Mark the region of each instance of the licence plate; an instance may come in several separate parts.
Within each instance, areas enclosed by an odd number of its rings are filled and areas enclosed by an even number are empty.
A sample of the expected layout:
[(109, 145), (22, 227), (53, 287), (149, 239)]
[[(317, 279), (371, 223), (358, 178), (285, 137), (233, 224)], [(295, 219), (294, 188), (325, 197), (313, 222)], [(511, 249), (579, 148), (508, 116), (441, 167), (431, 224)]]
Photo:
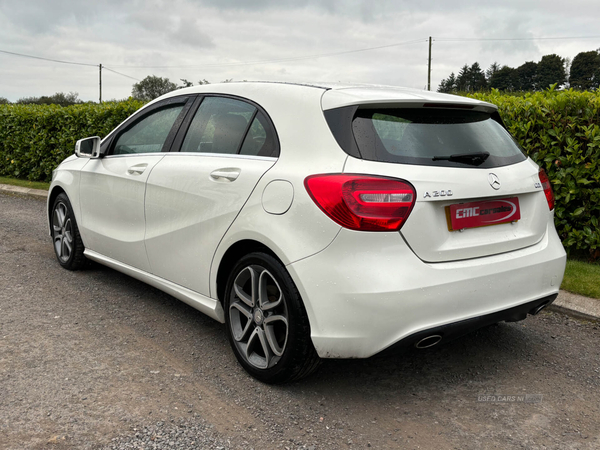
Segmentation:
[(517, 197), (503, 199), (454, 204), (446, 208), (447, 212), (449, 230), (454, 231), (469, 228), (488, 226), (517, 221), (520, 219), (520, 211), (519, 202)]

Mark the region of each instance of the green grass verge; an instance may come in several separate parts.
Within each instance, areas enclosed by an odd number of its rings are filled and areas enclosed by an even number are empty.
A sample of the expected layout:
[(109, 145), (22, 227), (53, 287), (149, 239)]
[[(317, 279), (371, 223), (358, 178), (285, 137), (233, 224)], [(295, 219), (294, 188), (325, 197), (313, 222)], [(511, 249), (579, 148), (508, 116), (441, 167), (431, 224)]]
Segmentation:
[(50, 183), (40, 182), (36, 182), (0, 176), (0, 184), (4, 184), (17, 186), (35, 189), (49, 190)]
[(568, 260), (564, 278), (561, 287), (561, 289), (577, 294), (593, 298), (600, 299), (600, 265), (574, 260)]

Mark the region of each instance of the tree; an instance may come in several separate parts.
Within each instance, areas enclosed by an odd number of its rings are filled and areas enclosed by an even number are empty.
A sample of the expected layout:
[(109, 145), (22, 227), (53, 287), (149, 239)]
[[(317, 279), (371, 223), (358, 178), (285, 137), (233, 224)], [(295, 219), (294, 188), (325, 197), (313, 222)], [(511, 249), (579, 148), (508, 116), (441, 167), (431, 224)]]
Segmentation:
[(454, 73), (453, 71), (447, 79), (442, 79), (437, 90), (437, 92), (446, 93), (455, 93), (457, 92), (456, 83), (456, 78)]
[(490, 66), (485, 72), (486, 80), (489, 86), (489, 84), (491, 79), (501, 68), (501, 67), (497, 62), (493, 62)]
[(152, 75), (146, 77), (141, 81), (133, 85), (132, 94), (132, 98), (144, 101), (150, 101), (162, 95), (177, 89), (177, 85), (169, 80), (168, 78), (163, 78)]
[(9, 104), (11, 103), (7, 98), (1, 97), (0, 98), (0, 105), (5, 104)]
[(67, 94), (59, 92), (51, 96), (33, 97), (25, 97), (17, 100), (16, 104), (36, 104), (40, 105), (45, 104), (53, 104), (61, 106), (68, 106), (76, 104), (80, 104), (84, 102), (78, 98), (78, 92), (71, 92)]
[(478, 62), (474, 62), (469, 69), (470, 86), (472, 92), (482, 91), (487, 89), (487, 83), (485, 75)]
[(181, 79), (179, 80), (183, 83), (182, 84), (181, 86), (178, 86), (178, 89), (186, 88), (188, 87), (192, 87), (194, 84), (188, 80), (186, 79)]
[(514, 84), (515, 74), (515, 69), (505, 65), (497, 71), (492, 75), (489, 81), (489, 87), (497, 89), (501, 91), (513, 91), (515, 88)]
[(571, 64), (569, 81), (572, 88), (583, 90), (593, 90), (598, 89), (600, 82), (600, 54), (596, 51), (591, 51), (587, 52), (581, 52), (575, 56)]
[(456, 88), (458, 92), (468, 92), (469, 86), (469, 67), (466, 63), (460, 70), (456, 78)]
[[(182, 84), (181, 86), (177, 86), (177, 89), (181, 89), (194, 86), (194, 83), (186, 79), (181, 79), (179, 80), (183, 83)], [(203, 80), (199, 80), (198, 85), (207, 85), (211, 83), (205, 79), (201, 79)]]
[(540, 91), (546, 89), (551, 85), (556, 84), (559, 86), (563, 85), (566, 81), (565, 60), (556, 54), (544, 55), (537, 65), (537, 86)]
[(531, 61), (527, 62), (515, 69), (514, 79), (515, 89), (522, 91), (535, 91), (537, 87), (537, 63)]
[(487, 84), (484, 73), (479, 64), (476, 62), (469, 66), (465, 64), (461, 69), (456, 79), (456, 88), (458, 92), (472, 92), (481, 91), (487, 89)]

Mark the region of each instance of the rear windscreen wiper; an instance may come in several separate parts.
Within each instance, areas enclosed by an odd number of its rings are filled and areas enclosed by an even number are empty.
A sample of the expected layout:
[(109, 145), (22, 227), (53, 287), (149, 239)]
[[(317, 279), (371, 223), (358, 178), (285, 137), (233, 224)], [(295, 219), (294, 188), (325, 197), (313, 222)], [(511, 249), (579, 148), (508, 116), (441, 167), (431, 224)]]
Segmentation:
[(431, 159), (434, 161), (444, 160), (478, 166), (484, 162), (491, 155), (487, 152), (474, 152), (476, 153), (455, 154), (447, 156), (435, 156)]

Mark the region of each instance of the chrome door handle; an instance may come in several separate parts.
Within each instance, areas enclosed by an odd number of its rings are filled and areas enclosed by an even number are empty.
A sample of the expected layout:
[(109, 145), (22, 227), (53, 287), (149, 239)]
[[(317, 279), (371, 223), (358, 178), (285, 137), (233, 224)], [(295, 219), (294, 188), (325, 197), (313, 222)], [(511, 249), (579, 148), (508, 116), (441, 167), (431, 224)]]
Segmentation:
[(130, 175), (141, 175), (146, 169), (148, 165), (147, 163), (141, 163), (143, 164), (138, 164), (130, 167), (128, 168), (127, 173)]
[(240, 168), (223, 168), (215, 170), (210, 173), (210, 177), (216, 180), (221, 180), (225, 181), (226, 180), (231, 182), (237, 179), (241, 172)]

